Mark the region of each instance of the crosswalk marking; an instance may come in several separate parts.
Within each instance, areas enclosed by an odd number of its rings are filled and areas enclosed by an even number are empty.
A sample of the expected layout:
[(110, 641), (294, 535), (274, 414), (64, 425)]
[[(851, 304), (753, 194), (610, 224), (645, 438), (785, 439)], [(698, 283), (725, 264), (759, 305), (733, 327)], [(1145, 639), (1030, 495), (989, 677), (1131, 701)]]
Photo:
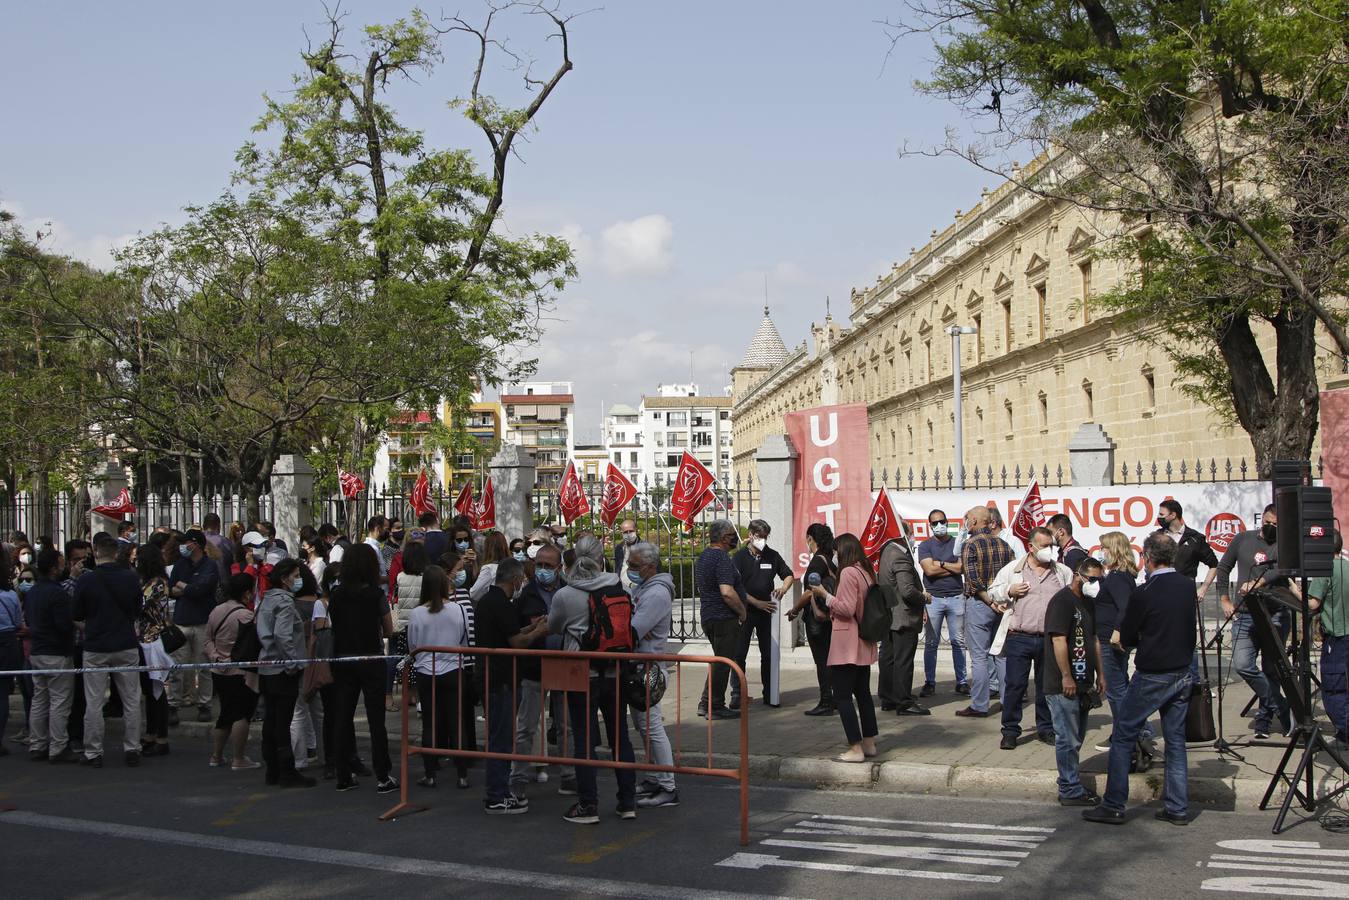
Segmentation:
[(898, 878), (993, 884), (1001, 882), (1005, 875), (989, 873), (989, 869), (1006, 871), (1015, 868), (1056, 831), (1050, 827), (961, 822), (940, 822), (826, 814), (813, 814), (786, 824), (781, 830), (760, 840), (758, 849), (786, 852), (739, 852), (719, 862), (719, 866), (750, 869), (783, 868)]
[[(1248, 873), (1207, 878), (1201, 884), (1203, 890), (1228, 893), (1269, 894), (1289, 897), (1349, 898), (1349, 851), (1324, 848), (1317, 842), (1269, 840), (1230, 840), (1216, 843), (1218, 849), (1234, 852), (1211, 854), (1205, 865), (1206, 869)], [(1324, 880), (1313, 876), (1330, 876), (1333, 880)]]

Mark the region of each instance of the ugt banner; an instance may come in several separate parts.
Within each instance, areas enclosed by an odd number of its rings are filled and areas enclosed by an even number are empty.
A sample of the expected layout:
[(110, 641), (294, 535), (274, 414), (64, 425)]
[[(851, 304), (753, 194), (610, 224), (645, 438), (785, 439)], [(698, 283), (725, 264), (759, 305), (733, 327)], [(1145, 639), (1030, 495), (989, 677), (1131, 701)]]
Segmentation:
[(793, 543), (801, 548), (793, 562), (796, 577), (802, 577), (811, 556), (804, 546), (804, 534), (810, 523), (823, 522), (837, 535), (848, 532), (860, 536), (864, 531), (873, 500), (871, 490), (867, 408), (865, 404), (847, 404), (790, 412), (785, 417), (787, 433), (799, 455), (793, 494), (794, 500)]

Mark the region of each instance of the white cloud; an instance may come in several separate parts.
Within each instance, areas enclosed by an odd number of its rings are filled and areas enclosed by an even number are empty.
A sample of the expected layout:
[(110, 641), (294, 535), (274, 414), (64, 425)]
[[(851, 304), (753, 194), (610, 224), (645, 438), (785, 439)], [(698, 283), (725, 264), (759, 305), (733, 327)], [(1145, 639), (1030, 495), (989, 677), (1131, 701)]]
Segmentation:
[(673, 224), (665, 215), (649, 214), (633, 220), (616, 222), (602, 230), (599, 245), (599, 262), (606, 272), (614, 277), (635, 276), (651, 277), (667, 274), (673, 269), (674, 261), (672, 248), (673, 236)]
[(124, 246), (138, 236), (134, 232), (113, 236), (103, 234), (81, 235), (61, 221), (29, 215), (22, 203), (11, 200), (2, 200), (0, 206), (15, 214), (19, 224), (30, 237), (38, 238), (43, 249), (53, 253), (63, 254), (99, 269), (110, 270), (115, 266), (113, 251)]

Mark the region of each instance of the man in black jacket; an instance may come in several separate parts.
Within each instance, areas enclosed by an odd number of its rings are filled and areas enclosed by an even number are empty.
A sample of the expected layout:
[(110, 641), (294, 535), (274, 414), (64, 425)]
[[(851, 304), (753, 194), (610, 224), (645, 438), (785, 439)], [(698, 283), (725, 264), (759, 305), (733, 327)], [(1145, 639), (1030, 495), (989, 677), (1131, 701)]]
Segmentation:
[(25, 599), (31, 642), (30, 660), (34, 690), (29, 722), (30, 757), (36, 761), (45, 759), (54, 763), (75, 762), (76, 758), (68, 745), (68, 722), (75, 683), (75, 675), (42, 675), (42, 671), (72, 668), (75, 645), (75, 633), (71, 600), (59, 581), (64, 563), (62, 553), (49, 546), (37, 555), (35, 582)]
[[(208, 617), (216, 602), (219, 583), (219, 566), (206, 555), (207, 539), (203, 531), (192, 529), (185, 533), (179, 548), (180, 558), (175, 562), (169, 575), (170, 593), (175, 599), (173, 620), (182, 631), (187, 641), (172, 656), (180, 664), (205, 662), (205, 647)], [(178, 708), (185, 709), (195, 704), (198, 709), (197, 722), (211, 721), (212, 683), (209, 672), (205, 670), (179, 671), (174, 678), (174, 692)]]
[(1192, 579), (1197, 578), (1198, 567), (1201, 563), (1208, 568), (1207, 576), (1198, 593), (1201, 600), (1216, 577), (1219, 560), (1204, 534), (1188, 526), (1183, 517), (1183, 507), (1178, 501), (1168, 498), (1159, 504), (1158, 532), (1169, 535), (1177, 544), (1175, 569), (1181, 574)]
[(141, 607), (141, 588), (135, 572), (117, 563), (118, 545), (111, 536), (101, 532), (94, 540), (95, 569), (84, 573), (75, 585), (73, 618), (84, 623), (83, 665), (88, 669), (83, 678), (86, 706), (84, 725), (84, 763), (98, 769), (103, 765), (104, 706), (110, 677), (115, 683), (123, 704), (125, 764), (136, 767), (140, 763), (141, 697), (139, 672), (100, 672), (96, 669), (139, 665), (139, 646), (134, 624)]
[(1176, 544), (1168, 535), (1154, 533), (1144, 541), (1143, 560), (1148, 575), (1146, 583), (1134, 590), (1119, 629), (1121, 646), (1137, 648), (1134, 672), (1113, 729), (1109, 758), (1107, 787), (1101, 805), (1083, 812), (1084, 820), (1117, 825), (1125, 821), (1130, 756), (1147, 717), (1160, 710), (1165, 742), (1164, 809), (1158, 811), (1155, 818), (1176, 825), (1188, 825), (1188, 794), (1185, 725), (1193, 679), (1189, 668), (1196, 644), (1195, 582), (1174, 570)]
[(932, 713), (915, 699), (912, 687), (917, 643), (922, 632), (925, 604), (929, 598), (922, 588), (910, 543), (911, 527), (905, 519), (902, 523), (905, 537), (887, 543), (882, 549), (877, 570), (877, 582), (892, 613), (891, 629), (881, 643), (879, 659), (878, 693), (883, 711), (893, 710), (900, 716), (926, 716)]

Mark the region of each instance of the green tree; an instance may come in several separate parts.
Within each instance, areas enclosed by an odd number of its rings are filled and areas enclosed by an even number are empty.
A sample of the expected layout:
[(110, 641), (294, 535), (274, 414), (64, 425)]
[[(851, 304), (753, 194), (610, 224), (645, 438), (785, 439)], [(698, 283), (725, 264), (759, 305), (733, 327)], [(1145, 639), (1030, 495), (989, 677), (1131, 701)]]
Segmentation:
[[(1176, 3), (1153, 0), (1056, 0), (1046, 3), (1017, 3), (1006, 0), (918, 0), (892, 32), (897, 40), (920, 33), (934, 41), (937, 55), (933, 76), (919, 89), (954, 101), (980, 123), (977, 136), (953, 136), (943, 148), (994, 172), (1012, 148), (1040, 150), (1049, 162), (1010, 175), (1033, 193), (1082, 206), (1104, 228), (1103, 254), (1141, 261), (1143, 270), (1099, 302), (1123, 314), (1174, 358), (1189, 390), (1239, 422), (1251, 438), (1260, 474), (1268, 477), (1275, 458), (1309, 459), (1318, 421), (1316, 354), (1318, 323), (1341, 355), (1349, 352), (1342, 298), (1346, 282), (1349, 145), (1342, 137), (1349, 118), (1349, 5), (1343, 0), (1314, 0), (1289, 6), (1257, 0), (1210, 0)], [(1261, 351), (1256, 322), (1273, 332), (1274, 350), (1268, 363)]]

